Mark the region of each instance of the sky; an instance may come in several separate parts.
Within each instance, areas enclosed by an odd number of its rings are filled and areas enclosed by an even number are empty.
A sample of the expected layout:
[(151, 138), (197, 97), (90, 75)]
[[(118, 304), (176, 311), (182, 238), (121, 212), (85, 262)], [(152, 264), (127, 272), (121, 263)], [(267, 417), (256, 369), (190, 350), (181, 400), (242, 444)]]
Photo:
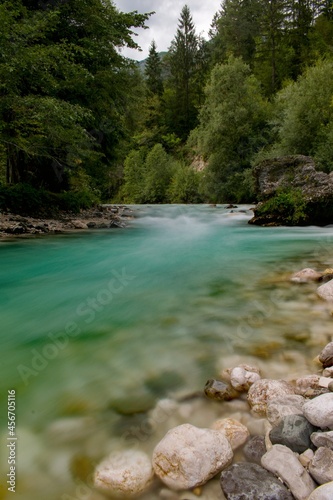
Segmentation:
[(151, 16), (147, 24), (150, 28), (147, 30), (140, 29), (136, 30), (138, 36), (134, 37), (135, 41), (141, 46), (142, 52), (129, 49), (122, 49), (122, 55), (138, 60), (144, 59), (148, 56), (150, 43), (154, 39), (157, 45), (157, 51), (159, 52), (168, 50), (170, 44), (176, 33), (178, 22), (182, 8), (186, 4), (190, 9), (195, 26), (197, 34), (201, 34), (204, 38), (208, 39), (208, 33), (214, 15), (220, 8), (221, 0), (184, 0), (180, 1), (176, 0), (113, 0), (119, 10), (123, 12), (128, 12), (136, 10), (140, 13), (145, 13), (155, 11), (156, 13)]

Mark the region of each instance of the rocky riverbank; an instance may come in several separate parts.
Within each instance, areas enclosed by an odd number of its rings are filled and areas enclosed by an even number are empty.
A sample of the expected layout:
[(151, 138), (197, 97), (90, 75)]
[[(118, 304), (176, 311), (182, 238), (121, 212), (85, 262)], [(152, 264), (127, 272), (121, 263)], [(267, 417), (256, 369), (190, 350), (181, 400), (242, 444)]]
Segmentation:
[(0, 213), (0, 238), (16, 237), (51, 234), (60, 234), (67, 233), (79, 230), (89, 230), (125, 227), (128, 220), (132, 219), (133, 215), (133, 211), (129, 208), (125, 206), (111, 205), (105, 204), (86, 210), (82, 210), (77, 214), (61, 212), (54, 218), (25, 217), (17, 214), (5, 213)]
[[(260, 366), (242, 363), (222, 369), (217, 379), (209, 379), (204, 389), (206, 401), (199, 395), (201, 411), (206, 410), (200, 420), (207, 425), (193, 425), (193, 414), (200, 408), (194, 402), (170, 400), (160, 401), (149, 417), (158, 430), (169, 416), (177, 413), (182, 415), (183, 423), (173, 426), (157, 441), (152, 452), (147, 452), (137, 438), (136, 447), (112, 452), (94, 468), (94, 489), (113, 498), (129, 498), (143, 495), (145, 499), (158, 498), (173, 500), (215, 500), (219, 499), (236, 500), (327, 500), (333, 498), (333, 344), (331, 340), (310, 364), (312, 371), (296, 377), (288, 373), (283, 379), (274, 379), (263, 375)], [(320, 272), (310, 269), (304, 269), (290, 277), (292, 283), (322, 282), (316, 291), (319, 297), (333, 304), (333, 289), (332, 270)], [(220, 409), (220, 418), (212, 419), (211, 404)], [(187, 414), (192, 423), (184, 421)]]

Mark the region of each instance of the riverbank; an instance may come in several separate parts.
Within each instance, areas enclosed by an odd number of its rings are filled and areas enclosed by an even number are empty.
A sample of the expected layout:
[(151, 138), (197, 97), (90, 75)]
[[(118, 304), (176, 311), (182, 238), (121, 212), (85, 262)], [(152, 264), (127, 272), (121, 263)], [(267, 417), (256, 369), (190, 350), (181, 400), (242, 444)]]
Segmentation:
[(128, 221), (132, 219), (132, 210), (125, 206), (106, 204), (104, 205), (99, 205), (93, 208), (82, 210), (76, 214), (65, 212), (61, 212), (55, 217), (51, 218), (23, 216), (17, 214), (5, 213), (0, 213), (0, 239), (19, 237), (35, 236), (47, 234), (60, 234), (67, 233), (79, 230), (88, 230), (118, 228), (125, 227)]

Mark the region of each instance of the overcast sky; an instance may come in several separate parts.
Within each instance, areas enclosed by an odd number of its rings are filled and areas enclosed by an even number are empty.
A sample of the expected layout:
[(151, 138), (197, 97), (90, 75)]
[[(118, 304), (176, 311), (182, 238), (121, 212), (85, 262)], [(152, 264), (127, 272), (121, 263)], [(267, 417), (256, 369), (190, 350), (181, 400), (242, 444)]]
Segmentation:
[(178, 20), (182, 9), (185, 4), (189, 6), (196, 28), (196, 32), (206, 38), (214, 15), (219, 9), (221, 4), (221, 0), (187, 0), (182, 1), (176, 0), (113, 0), (120, 11), (124, 12), (128, 12), (136, 10), (140, 13), (155, 11), (148, 22), (149, 30), (137, 30), (138, 34), (134, 39), (142, 48), (142, 52), (126, 49), (121, 52), (124, 56), (139, 60), (145, 59), (148, 55), (150, 45), (152, 40), (156, 42), (158, 51), (165, 51), (168, 49), (177, 29)]

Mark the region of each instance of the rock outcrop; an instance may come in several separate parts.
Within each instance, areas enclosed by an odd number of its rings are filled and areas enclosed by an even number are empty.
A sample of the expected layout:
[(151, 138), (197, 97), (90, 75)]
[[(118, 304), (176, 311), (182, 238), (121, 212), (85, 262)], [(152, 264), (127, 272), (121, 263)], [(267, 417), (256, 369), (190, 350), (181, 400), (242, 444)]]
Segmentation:
[[(314, 160), (310, 157), (299, 155), (268, 159), (261, 162), (253, 169), (257, 195), (261, 201), (254, 210), (254, 217), (248, 222), (259, 225), (287, 225), (308, 224), (325, 225), (333, 222), (333, 211), (329, 207), (333, 200), (333, 173), (328, 174), (317, 170)], [(285, 203), (275, 204), (268, 203), (277, 195), (283, 193), (298, 193), (295, 200), (292, 195)], [(301, 212), (294, 218), (293, 209), (301, 208)], [(292, 206), (301, 203), (301, 207)]]

